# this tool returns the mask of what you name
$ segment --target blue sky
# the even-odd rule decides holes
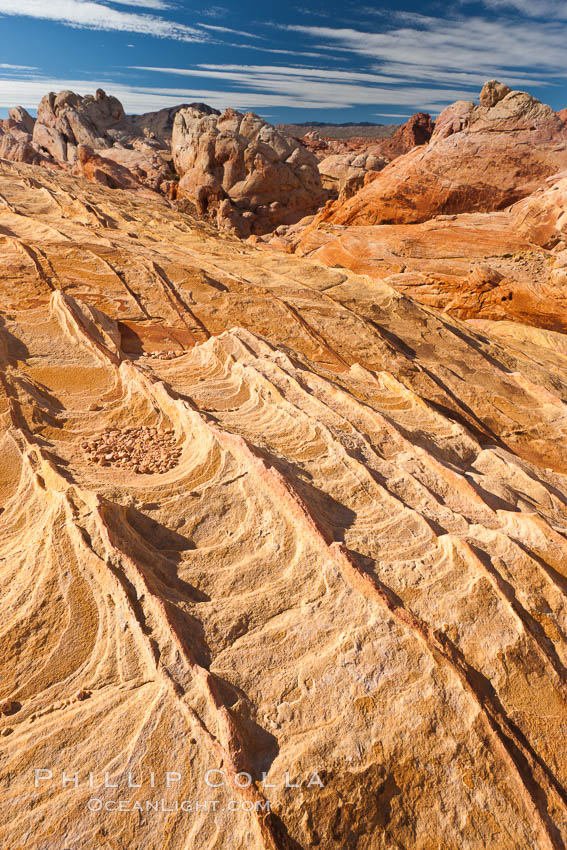
[[[5,115],[9,106],[20,104],[33,111],[44,93],[69,88],[84,95],[100,87],[120,98],[128,112],[142,112],[198,99],[218,108],[252,109],[271,121],[352,121],[399,122],[419,109],[436,114],[455,99],[475,99],[484,80],[496,77],[517,89],[528,90],[557,109],[567,106],[567,3],[554,0],[485,0],[481,3],[401,2],[365,4],[365,0],[309,0],[307,7],[299,1],[215,0],[209,7],[182,0],[0,0],[0,115]]]

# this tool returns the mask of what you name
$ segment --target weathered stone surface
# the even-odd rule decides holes
[[[9,117],[16,125],[20,126],[22,130],[31,135],[33,132],[35,120],[26,109],[20,106],[16,106],[8,110]]]
[[[169,154],[163,151],[154,149],[141,140],[134,140],[131,148],[117,147],[99,149],[97,153],[100,157],[113,162],[127,169],[135,180],[140,184],[168,196],[175,177]]]
[[[0,119],[0,157],[8,160],[33,164],[40,164],[44,158],[32,141],[32,136],[34,120],[24,108],[20,107],[10,108],[8,119]]]
[[[323,190],[315,158],[296,140],[279,132],[254,113],[241,113],[228,108],[221,116],[203,111],[199,106],[178,111],[175,117],[172,138],[172,154],[176,170],[180,176],[179,194],[193,201],[201,215],[213,216],[220,226],[233,227],[237,220],[237,232],[244,237],[252,233],[264,233],[283,223],[292,223],[321,205],[327,196]],[[242,223],[244,213],[252,214],[246,225]]]
[[[321,148],[315,149],[319,156],[319,170],[323,187],[337,194],[341,202],[351,197],[360,189],[374,178],[376,173],[380,171],[392,160],[417,146],[428,142],[434,129],[434,124],[427,113],[417,113],[404,124],[400,126],[392,138],[378,142],[374,139],[335,141],[324,142],[325,148],[329,155],[322,158],[320,154]],[[300,140],[312,151],[319,142],[311,137],[317,134],[313,134]]]
[[[526,196],[542,185],[547,177],[567,167],[567,128],[554,111],[526,93],[511,91],[501,99],[493,86],[482,96],[486,104],[496,101],[492,106],[459,101],[440,114],[429,144],[415,149],[394,161],[381,172],[378,178],[344,203],[338,202],[321,212],[321,221],[358,225],[421,222],[439,214],[499,210]]]
[[[174,121],[175,117],[180,110],[191,108],[195,108],[206,114],[220,114],[218,111],[207,105],[202,103],[196,103],[188,104],[184,103],[176,106],[142,114],[129,116],[132,123],[135,126],[143,133],[145,138],[158,140],[165,146],[170,145]]]
[[[351,196],[363,186],[367,171],[378,172],[387,165],[388,160],[374,153],[354,153],[336,154],[330,155],[319,162],[319,171],[323,188],[337,193],[343,201]]]
[[[108,148],[122,135],[126,137],[132,134],[130,125],[126,118],[122,105],[117,98],[107,95],[102,89],[98,89],[95,95],[81,96],[71,91],[52,92],[43,97],[39,105],[37,117],[33,132],[34,141],[43,149],[56,159],[73,163],[77,157],[77,146],[81,144],[95,148]]]
[[[134,174],[133,170],[109,157],[102,156],[87,145],[78,145],[76,159],[72,167],[72,171],[75,175],[80,176],[101,184],[110,189],[126,189],[139,190],[143,188],[143,184]]]
[[[287,232],[270,241],[272,246],[323,262],[330,267],[344,267],[386,282],[425,305],[438,308],[460,318],[511,319],[527,324],[567,333],[567,277],[564,259],[567,237],[565,215],[565,179],[558,179],[546,190],[538,191],[504,212],[440,217],[420,224],[359,227],[314,228],[312,223],[303,228]]]
[[[0,126],[0,158],[22,163],[38,164],[42,158],[35,147],[32,144],[32,136],[20,130],[16,127],[5,127],[6,121],[4,126]]]
[[[428,113],[418,112],[412,116],[405,124],[401,125],[392,138],[380,142],[377,148],[384,157],[391,161],[397,157],[407,153],[415,147],[423,145],[429,142],[435,127],[435,124]]]
[[[496,80],[486,81],[481,91],[479,99],[481,106],[492,108],[494,106],[506,97],[512,90],[506,85]]]
[[[146,187],[170,197],[175,197],[176,182],[166,137],[168,121],[176,111],[172,109],[131,118],[125,115],[121,102],[99,89],[95,95],[81,96],[69,91],[46,95],[38,107],[38,118],[33,127],[33,147],[58,164],[70,163],[75,174],[83,176],[112,188],[140,189]]]
[[[161,197],[115,192],[61,173],[2,161],[0,168],[0,382],[1,700],[11,704],[2,718],[0,844],[10,848],[123,847],[209,850],[481,848],[556,850],[567,842],[565,727],[566,721],[567,355],[552,335],[522,327],[478,329],[412,301],[381,281],[243,243],[173,209]],[[163,814],[88,810],[89,799],[218,801],[218,809]],[[137,446],[143,429],[155,469],[139,473],[120,457],[130,437]],[[504,272],[482,257],[474,284],[500,289]],[[92,463],[87,451],[108,437],[106,464]],[[212,793],[203,780],[212,767],[225,784]],[[79,788],[62,787],[62,770],[79,773]],[[34,788],[33,769],[50,768],[54,775]],[[165,771],[181,774],[173,788],[165,788]],[[243,770],[254,778],[250,788],[237,787]],[[456,238],[450,221],[445,229],[434,241]],[[169,463],[170,433],[181,453]],[[175,359],[140,356],[174,350]]]
[[[515,205],[510,209],[520,233],[536,244],[557,251],[564,251],[567,247],[567,171],[547,179],[546,185]]]

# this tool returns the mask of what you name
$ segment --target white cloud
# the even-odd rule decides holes
[[[393,77],[355,71],[333,70],[301,67],[273,65],[231,65],[199,64],[189,69],[170,67],[142,66],[129,66],[134,69],[179,75],[228,79],[256,78],[260,81],[272,77],[303,77],[314,80],[357,82],[384,83],[390,83],[398,81]]]
[[[514,10],[529,18],[539,18],[547,20],[567,20],[567,6],[563,0],[482,0],[484,6],[490,9],[498,11],[503,10]]]
[[[174,6],[164,0],[109,0],[109,2],[118,5],[125,5],[133,7],[138,7],[159,10],[169,10],[174,8]]]
[[[206,24],[202,23],[198,23],[198,26],[208,29],[208,30],[239,35],[254,39],[261,39],[261,36],[244,31],[238,30],[223,26]]]
[[[256,51],[283,55],[288,57],[295,56],[318,58],[324,58],[327,62],[329,57],[322,53],[318,52],[297,51],[285,49],[268,48],[253,44],[255,45],[228,42],[224,42],[224,46]],[[335,61],[346,61],[341,58]]]
[[[408,105],[412,110],[417,107],[436,112],[463,93],[456,91],[447,92],[445,100],[437,100],[439,93],[436,89],[403,89],[373,88],[362,86],[318,83],[314,89],[310,80],[295,78],[282,78],[278,80],[266,80],[263,90],[253,92],[250,88],[218,91],[206,88],[176,88],[136,86],[107,80],[76,80],[39,77],[25,79],[0,79],[0,109],[6,109],[17,104],[29,109],[36,109],[40,100],[47,92],[68,89],[84,94],[101,88],[120,99],[128,113],[137,113],[155,110],[185,102],[203,101],[220,110],[230,107],[242,110],[261,110],[282,107],[296,110],[347,109],[359,104],[393,106]]]
[[[164,38],[169,38],[187,42],[207,40],[207,36],[202,31],[152,15],[123,12],[90,0],[36,0],[0,0],[0,15],[22,16],[55,21],[71,27],[99,30],[132,32]]]
[[[0,70],[19,71],[33,71],[38,69],[34,66],[21,65],[5,63],[0,63]]]
[[[228,14],[229,10],[225,7],[220,5],[216,5],[214,6],[209,6],[200,10],[200,14],[204,16],[216,19],[224,17]]]
[[[0,79],[0,109],[6,109],[17,104],[35,111],[40,100],[47,92],[69,89],[82,94],[92,92],[98,88],[102,88],[119,99],[128,113],[139,113],[156,110],[186,102],[205,102],[218,109],[223,110],[230,106],[241,110],[283,107],[313,109],[334,108],[332,103],[315,99],[304,99],[300,103],[294,94],[269,94],[258,92],[238,91],[219,91],[207,89],[190,89],[130,86],[120,82],[115,83],[108,80],[76,80],[38,77],[33,79]],[[340,104],[341,109],[346,104]]]
[[[346,52],[373,60],[373,68],[377,71],[410,79],[415,83],[436,81],[440,84],[457,83],[477,88],[480,83],[494,76],[512,84],[540,84],[538,76],[559,76],[565,74],[565,28],[554,21],[490,20],[480,17],[449,17],[442,19],[419,16],[416,20],[405,25],[386,28],[381,32],[366,32],[350,28],[336,28],[325,26],[288,25],[282,27],[317,40],[314,48]],[[532,69],[529,74],[524,72],[525,67]],[[488,2],[504,2],[504,0],[488,0]],[[510,0],[522,4],[525,0]]]
[[[399,82],[396,78],[361,72],[302,68],[281,66],[231,65],[201,65],[188,69],[170,67],[134,66],[137,70],[224,81],[235,88],[229,96],[235,98],[245,91],[247,102],[264,102],[260,92],[270,92],[272,98],[287,96],[290,105],[296,108],[325,108],[345,109],[355,106],[377,105],[406,106],[416,109],[438,111],[455,100],[469,97],[469,93],[463,89],[430,87],[411,85],[390,85]]]

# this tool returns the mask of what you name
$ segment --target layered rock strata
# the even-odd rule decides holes
[[[553,337],[513,325],[507,340],[416,303],[381,281],[245,245],[151,197],[113,192],[66,175],[3,162],[0,166],[0,324],[1,670],[0,842],[7,846],[136,848],[248,849],[481,847],[557,850],[567,842],[566,765],[562,743],[566,718],[567,358]],[[92,464],[82,448],[105,433],[145,428],[152,434],[172,433],[181,452],[175,466],[144,471]],[[90,810],[88,800],[109,802],[166,799],[168,813]],[[173,800],[212,800],[218,809],[174,810]],[[78,775],[78,787],[62,787],[62,771]],[[172,360],[141,356],[173,350],[184,353]],[[212,795],[203,778],[212,768],[218,786]],[[177,778],[168,790],[166,771]]]
[[[567,127],[553,110],[526,93],[511,90],[492,80],[483,88],[480,105],[461,100],[444,110],[438,118],[429,143],[399,157],[383,170],[378,178],[348,201],[330,206],[321,213],[321,220],[343,225],[404,224],[424,221],[440,214],[499,210],[528,195],[542,185],[546,178],[567,167]]]

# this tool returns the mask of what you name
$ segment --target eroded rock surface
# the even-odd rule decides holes
[[[476,106],[471,102],[460,101],[450,106],[439,116],[429,143],[399,157],[382,171],[378,178],[347,201],[328,206],[321,214],[321,220],[344,225],[400,224],[424,221],[440,214],[499,210],[526,196],[544,184],[545,179],[567,167],[567,128],[559,116],[550,108],[525,92],[509,91],[492,80],[481,93],[481,103]]]
[[[330,155],[319,162],[319,170],[323,187],[338,194],[341,201],[351,197],[363,186],[368,172],[378,172],[387,165],[388,160],[375,153],[348,153]]]
[[[1,773],[0,844],[48,849],[103,846],[143,850],[159,847],[234,850],[322,847],[328,850],[444,847],[556,850],[567,842],[565,731],[567,632],[567,356],[553,335],[512,325],[505,338],[420,305],[378,280],[249,246],[173,209],[161,198],[112,191],[59,172],[0,162],[0,424]],[[151,814],[89,812],[89,799],[211,800],[203,775],[211,767],[222,771],[217,810]],[[143,428],[150,447],[163,434],[180,450],[174,464],[139,471],[119,462],[118,438]],[[90,462],[87,449],[106,435],[117,441],[105,466]],[[62,770],[79,774],[79,788],[62,788]],[[35,767],[51,768],[53,778],[33,785]],[[165,789],[165,771],[180,773],[175,789]],[[242,770],[254,777],[250,788],[237,787]],[[176,351],[174,360],[141,355]],[[141,789],[128,789],[128,770]],[[286,770],[297,788],[285,789]]]
[[[33,131],[33,140],[56,160],[75,162],[79,144],[95,148],[109,148],[118,140],[128,140],[133,134],[121,103],[117,98],[107,95],[102,89],[98,89],[95,95],[82,96],[71,91],[51,92],[43,97],[38,107],[36,120]]]
[[[425,305],[438,308],[460,318],[509,319],[552,330],[567,332],[567,306],[565,273],[567,236],[564,210],[565,180],[560,179],[505,211],[496,213],[443,216],[420,224],[340,227],[314,227],[313,223],[296,231],[290,230],[272,239],[269,244],[322,262],[331,267],[344,267],[386,282]]]
[[[82,96],[70,91],[48,94],[39,103],[37,120],[32,118],[21,106],[10,110],[10,117],[0,122],[0,157],[13,161],[23,162],[69,171],[110,188],[141,190],[150,189],[172,198],[176,195],[176,176],[172,168],[167,137],[167,115],[152,113],[134,118],[127,117],[120,102],[100,89],[95,94]],[[163,135],[157,136],[154,127]],[[175,110],[163,110],[169,114]]]
[[[34,164],[40,164],[44,158],[33,143],[32,136],[34,124],[34,118],[22,107],[18,106],[10,109],[8,119],[0,119],[0,158],[12,161]]]
[[[179,194],[191,200],[201,215],[213,216],[219,225],[245,236],[267,232],[281,224],[292,223],[318,208],[328,198],[322,187],[316,160],[310,152],[295,139],[278,131],[254,113],[242,113],[228,108],[221,116],[197,107],[179,110],[175,117],[171,142],[174,165],[180,177]]]
[[[434,131],[435,125],[428,113],[419,112],[413,115],[405,124],[401,125],[391,138],[380,142],[378,147],[382,155],[390,161],[408,152],[414,148],[428,143]]]

